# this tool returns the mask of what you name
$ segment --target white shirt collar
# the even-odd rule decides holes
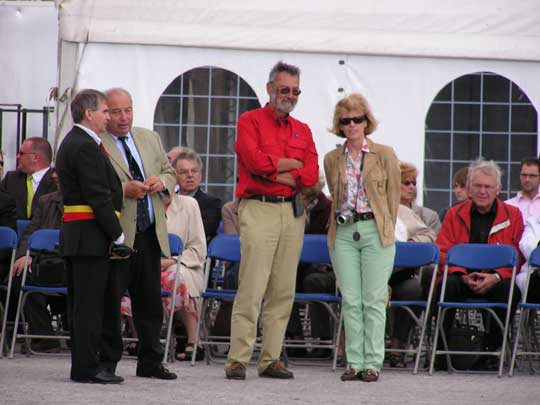
[[[41,181],[43,177],[50,168],[51,167],[46,167],[44,168],[39,170],[31,174],[33,181],[37,184],[39,184]]]
[[[101,144],[101,140],[97,134],[94,131],[87,127],[81,124],[75,124],[75,125],[83,130],[99,145]]]

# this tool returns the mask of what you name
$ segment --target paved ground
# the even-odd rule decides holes
[[[440,372],[431,377],[424,373],[414,376],[408,372],[390,371],[383,370],[379,383],[350,382],[344,383],[338,379],[342,371],[332,372],[330,367],[312,366],[291,366],[297,377],[293,380],[281,381],[259,378],[254,367],[249,367],[247,381],[229,381],[225,379],[221,365],[209,365],[200,362],[194,367],[178,361],[168,366],[180,375],[177,381],[149,380],[135,377],[135,360],[127,359],[120,363],[118,373],[127,380],[119,386],[108,386],[72,383],[67,377],[69,370],[69,357],[52,357],[34,356],[28,358],[18,354],[14,359],[0,358],[0,404],[35,404],[39,403],[58,404],[68,403],[73,404],[165,404],[169,403],[228,404],[347,404],[366,403],[389,404],[502,404],[534,404],[540,402],[540,377],[522,373],[512,378],[481,375],[449,375],[445,372]]]

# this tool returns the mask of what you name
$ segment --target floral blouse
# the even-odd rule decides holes
[[[364,155],[370,151],[366,140],[364,139],[360,154],[354,160],[350,154],[347,146],[345,147],[346,163],[346,190],[344,194],[344,200],[341,206],[341,211],[342,213],[355,211],[361,213],[372,212],[364,185],[362,173],[362,163]]]

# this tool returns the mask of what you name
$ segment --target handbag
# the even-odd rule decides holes
[[[48,251],[38,251],[32,260],[32,271],[31,282],[33,285],[49,287],[62,287],[67,285],[67,273],[64,260],[56,249],[51,251],[47,250]]]
[[[481,352],[485,350],[486,333],[479,330],[476,326],[465,324],[456,324],[451,328],[448,343],[449,350],[464,351],[474,351]],[[452,364],[455,369],[462,370],[467,370],[472,368],[475,363],[479,360],[481,354],[472,354],[464,355],[452,354],[451,357]]]

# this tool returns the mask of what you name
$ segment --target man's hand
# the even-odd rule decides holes
[[[278,174],[275,180],[275,182],[289,186],[293,188],[296,187],[296,182],[295,180],[290,173],[282,173]]]
[[[25,262],[26,256],[21,256],[21,257],[17,259],[14,263],[14,267],[15,273],[16,276],[20,276],[22,273],[24,269]],[[31,268],[32,258],[30,255],[29,260],[29,267],[28,271],[32,272],[31,271]]]
[[[153,194],[164,191],[165,189],[164,185],[162,181],[159,177],[155,176],[149,176],[144,182],[144,184],[148,186],[150,188],[148,192],[151,194]]]
[[[303,162],[299,160],[294,159],[290,158],[282,158],[278,160],[277,167],[279,173],[287,172],[293,170],[298,169],[302,169],[304,166]]]
[[[137,199],[143,199],[150,190],[150,186],[147,185],[139,181],[130,181],[126,183],[125,191],[124,193],[125,197]]]
[[[471,290],[477,294],[483,295],[487,293],[493,286],[499,282],[499,279],[493,274],[481,272],[476,273],[476,286]]]
[[[469,289],[473,291],[476,286],[476,276],[474,276],[478,273],[470,273],[462,275],[462,280]]]

